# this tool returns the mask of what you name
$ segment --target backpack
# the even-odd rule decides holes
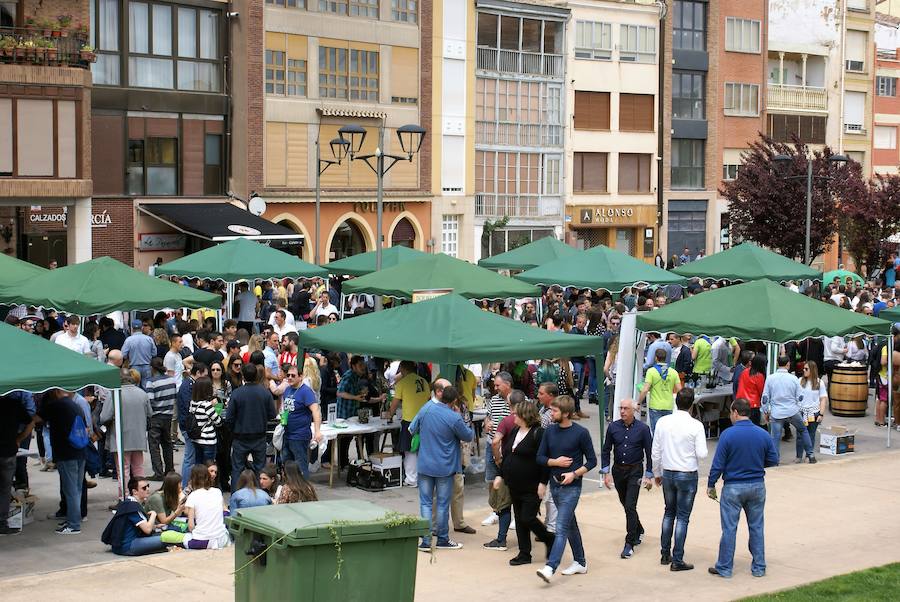
[[[202,436],[202,429],[194,413],[189,411],[185,418],[185,431],[188,437],[192,440],[199,440]]]
[[[74,448],[80,450],[88,446],[90,439],[87,432],[87,428],[83,416],[79,413],[74,419],[68,438],[69,444]]]

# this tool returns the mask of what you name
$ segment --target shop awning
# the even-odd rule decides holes
[[[262,218],[229,203],[171,203],[167,204],[143,204],[138,206],[141,211],[186,234],[214,242],[220,242],[243,238],[254,240],[302,240],[304,236],[290,229]]]

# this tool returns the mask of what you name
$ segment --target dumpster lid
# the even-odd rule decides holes
[[[367,501],[359,500],[337,500],[264,506],[241,509],[230,519],[232,528],[252,531],[277,539],[283,536],[285,545],[317,545],[321,543],[330,543],[332,539],[329,527],[333,527],[341,538],[352,537],[357,540],[415,537],[427,534],[428,522],[421,518],[414,524],[403,524],[391,527],[387,526],[384,519],[392,511]]]

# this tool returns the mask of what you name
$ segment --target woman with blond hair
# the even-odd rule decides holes
[[[801,416],[807,427],[811,440],[814,441],[818,425],[822,422],[828,401],[828,394],[824,380],[820,378],[816,361],[807,361],[803,370],[803,375],[800,381],[803,396],[800,404],[801,408]],[[797,463],[802,463],[803,459],[802,450],[798,444],[798,452]],[[798,433],[797,440],[802,440]]]
[[[253,353],[258,351],[262,353],[265,343],[263,336],[258,334],[255,334],[250,337],[245,351],[242,350],[242,359],[245,364],[250,363],[250,358]]]

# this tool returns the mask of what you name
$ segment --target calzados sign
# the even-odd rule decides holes
[[[56,213],[32,213],[29,220],[33,223],[58,223],[67,224],[67,212],[58,212]],[[111,216],[108,213],[106,209],[99,213],[95,213],[91,215],[91,226],[97,228],[104,228],[112,224]]]

